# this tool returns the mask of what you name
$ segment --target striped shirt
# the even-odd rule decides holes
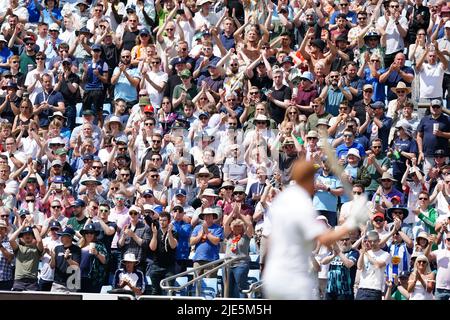
[[[12,262],[8,262],[2,252],[0,250],[0,281],[9,281],[14,279],[14,260],[13,258]],[[1,244],[9,253],[13,254],[13,251],[8,240],[4,238]]]
[[[398,275],[404,271],[409,271],[410,267],[410,257],[413,250],[412,248],[410,249],[405,245],[407,244],[403,242],[399,244],[391,242],[389,242],[387,246],[388,247],[388,251],[391,255],[392,258],[389,264],[386,265],[386,274],[388,279],[392,281],[394,274]]]

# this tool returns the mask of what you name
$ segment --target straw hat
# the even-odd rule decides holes
[[[401,81],[399,82],[398,82],[397,86],[393,88],[391,88],[391,91],[395,93],[396,95],[397,93],[397,91],[400,90],[406,91],[406,95],[407,94],[411,93],[411,88],[407,87],[405,83]]]

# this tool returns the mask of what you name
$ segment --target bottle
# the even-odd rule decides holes
[[[400,150],[395,149],[393,153],[394,159],[399,160],[401,156],[401,155],[399,151]]]
[[[377,194],[375,196],[375,203],[379,204],[380,202],[380,196],[381,195]]]

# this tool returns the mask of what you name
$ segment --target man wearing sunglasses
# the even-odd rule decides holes
[[[124,99],[127,103],[128,108],[132,108],[138,101],[137,88],[141,80],[138,68],[134,68],[131,64],[131,52],[128,50],[122,50],[119,64],[114,70],[111,79],[111,84],[115,86],[114,93],[114,99]]]
[[[44,221],[42,230],[40,234],[44,237],[46,235],[51,221],[58,221],[63,229],[67,226],[68,218],[63,215],[62,210],[63,209],[62,204],[60,200],[54,199],[54,200],[50,202],[50,217],[48,218]]]
[[[118,242],[118,248],[124,253],[133,253],[140,262],[138,267],[142,272],[146,272],[146,259],[149,248],[152,232],[149,226],[140,219],[141,212],[141,208],[133,205],[130,208],[128,212],[129,218],[128,223],[124,227]]]
[[[350,28],[355,26],[357,22],[357,13],[354,13],[356,12],[350,10],[350,4],[348,0],[340,0],[338,5],[339,9],[340,10],[335,10],[330,19],[330,24],[329,28],[331,29],[336,27],[337,25],[337,20],[338,16],[343,15],[344,15],[347,21],[347,27]]]
[[[384,60],[386,66],[390,66],[394,60],[397,53],[402,52],[405,46],[404,38],[407,36],[408,26],[408,20],[401,15],[401,10],[400,4],[398,0],[393,0],[389,2],[388,7],[385,11],[385,15],[380,17],[377,22],[377,27],[380,28],[386,32],[386,50]]]

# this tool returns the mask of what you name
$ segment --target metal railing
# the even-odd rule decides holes
[[[249,289],[243,290],[241,291],[242,293],[247,295],[247,298],[251,299],[252,298],[252,294],[258,292],[262,289],[263,285],[263,281],[261,280],[256,282],[255,282],[250,285]]]
[[[230,264],[239,260],[248,258],[247,256],[243,255],[236,257],[231,258],[229,257],[225,257],[208,263],[180,273],[161,280],[160,286],[163,290],[167,290],[169,295],[173,295],[173,292],[178,292],[184,289],[192,284],[196,283],[196,296],[201,296],[201,289],[200,280],[215,272],[221,268],[225,268],[222,274],[223,279],[224,291],[223,297],[228,297],[228,267]],[[193,279],[179,286],[171,286],[168,281],[174,280],[179,277],[187,275],[193,273],[194,275]],[[215,265],[219,265],[209,270],[208,270],[200,275],[198,275],[198,271],[208,268]]]

